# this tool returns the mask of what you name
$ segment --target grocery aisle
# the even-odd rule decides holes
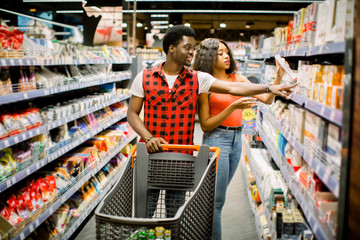
[[[254,219],[248,198],[247,199],[246,184],[244,181],[243,172],[239,166],[235,175],[227,191],[227,199],[223,211],[223,240],[237,239],[238,240],[249,240],[258,239],[257,232],[256,232]],[[72,238],[76,240],[96,240],[96,232],[95,217],[93,216],[83,228],[77,236]],[[202,138],[202,132],[198,122],[195,126],[195,144],[201,144]]]

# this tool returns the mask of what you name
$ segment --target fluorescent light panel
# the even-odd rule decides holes
[[[186,9],[158,10],[152,10],[148,9],[150,10],[136,10],[137,13],[188,13],[230,13],[257,14],[293,14],[298,11],[289,11],[269,10],[208,10],[190,9]],[[123,13],[134,13],[134,10],[123,10]]]
[[[82,13],[85,11],[81,10],[57,10],[56,13]]]
[[[251,2],[255,2],[257,3],[262,2],[266,2],[273,3],[271,2],[286,3],[307,3],[318,2],[322,2],[325,0],[209,0],[205,2],[209,2]],[[136,0],[136,2],[173,2],[173,0]],[[204,0],[178,0],[175,2],[204,2]],[[134,2],[134,0],[124,0],[127,2]]]
[[[167,14],[151,14],[151,17],[154,18],[166,18],[170,16]]]
[[[23,2],[85,2],[87,1],[81,0],[23,0]]]
[[[155,24],[153,25],[158,24],[167,24],[170,22],[166,21],[151,21],[151,24]]]

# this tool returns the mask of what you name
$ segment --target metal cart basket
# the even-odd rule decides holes
[[[133,232],[142,227],[150,228],[161,227],[171,230],[171,239],[205,240],[211,238],[212,232],[217,164],[217,160],[221,149],[204,145],[162,145],[163,150],[188,151],[198,151],[197,156],[176,152],[164,152],[148,154],[144,143],[139,143],[131,150],[132,160],[127,162],[123,174],[114,187],[100,203],[95,212],[96,218],[96,239],[128,239]],[[209,151],[216,152],[209,158]],[[134,153],[137,147],[136,158]]]

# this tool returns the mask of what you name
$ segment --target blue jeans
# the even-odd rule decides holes
[[[221,214],[225,201],[227,188],[235,173],[237,168],[240,161],[241,152],[242,148],[241,139],[241,131],[228,130],[224,129],[217,128],[207,133],[204,133],[203,138],[203,144],[219,147],[221,148],[221,152],[219,157],[217,175],[215,202],[214,216],[213,235],[213,240],[221,240]]]

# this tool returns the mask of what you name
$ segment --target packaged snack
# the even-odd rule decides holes
[[[45,203],[46,202],[50,199],[51,195],[48,183],[47,183],[45,178],[41,178],[39,184],[40,182],[40,187],[42,199]]]
[[[0,206],[2,209],[0,210],[0,214],[10,223],[14,226],[18,225],[23,219],[19,216],[13,211],[9,208],[5,206]]]

